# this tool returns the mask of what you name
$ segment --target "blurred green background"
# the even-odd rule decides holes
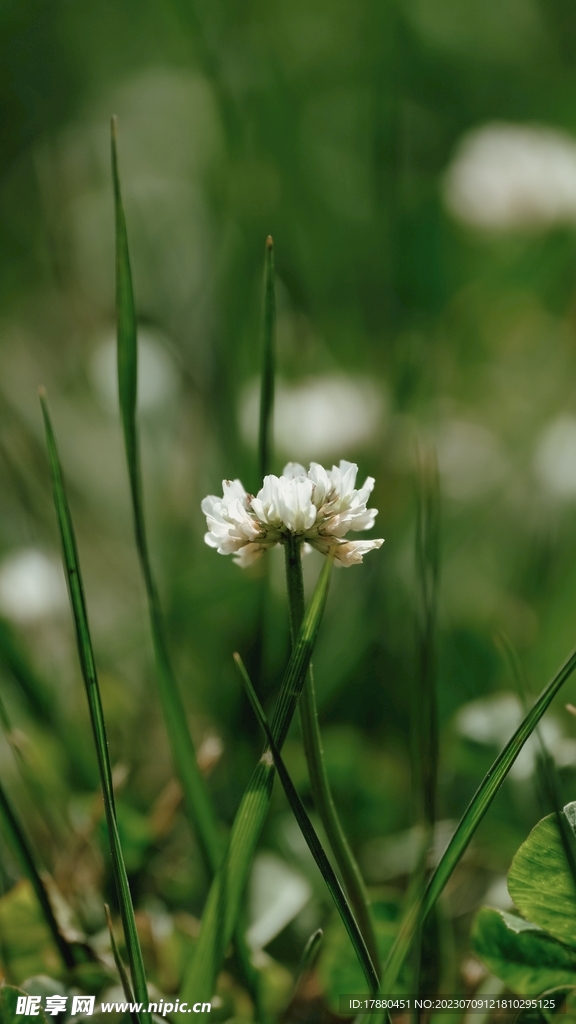
[[[441,737],[439,840],[458,816],[521,713],[497,634],[510,637],[537,692],[576,642],[576,12],[566,0],[373,0],[246,1],[124,0],[79,3],[6,0],[0,12],[2,120],[0,214],[0,584],[2,701],[9,734],[0,745],[0,769],[53,876],[88,934],[102,931],[101,886],[113,902],[95,793],[96,775],[61,571],[37,399],[37,385],[46,384],[71,492],[120,794],[120,815],[133,887],[157,957],[157,981],[167,991],[177,983],[172,936],[192,936],[206,896],[206,879],[179,805],[156,697],[144,604],[133,543],[114,379],[114,265],[108,117],[119,114],[121,168],[141,330],[141,408],[146,497],[154,553],[175,661],[204,768],[222,820],[230,824],[261,744],[232,666],[231,652],[241,650],[272,701],[289,641],[280,552],[272,552],[264,651],[255,650],[261,570],[242,570],[204,545],[200,500],[231,476],[258,488],[254,439],[264,241],[274,235],[278,278],[278,386],[276,462],[351,459],[376,479],[377,534],[387,542],[360,567],[336,573],[315,662],[327,759],[338,805],[370,884],[403,886],[413,849],[409,744],[412,683],[416,676],[415,455],[418,444],[436,446],[441,476],[442,514],[437,676]],[[278,791],[252,886],[252,917],[261,921],[266,892],[292,891],[287,927],[280,912],[260,943],[283,964],[293,966],[310,931],[330,915],[329,902]],[[458,936],[486,896],[507,905],[502,883],[511,855],[542,811],[534,785],[535,747],[523,754],[447,893],[446,912]],[[576,697],[576,682],[569,682],[545,729],[568,800],[576,797],[576,724],[563,705]],[[287,746],[287,761],[306,796],[305,769],[296,733]],[[6,894],[21,873],[8,848],[0,866]],[[320,563],[310,555],[305,571],[310,584]]]

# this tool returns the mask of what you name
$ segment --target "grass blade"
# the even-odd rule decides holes
[[[124,964],[114,935],[112,919],[109,906],[105,902],[104,906],[110,938],[112,953],[120,979],[122,987],[126,1000],[132,1004],[135,1002],[129,978]],[[134,1024],[138,1024],[138,1019],[135,1011],[130,1011],[130,1018]]]
[[[46,888],[37,867],[29,842],[14,810],[3,788],[0,783],[0,812],[3,818],[13,846],[31,883],[42,910],[47,925],[52,935],[54,942],[67,969],[73,968],[77,962],[73,948],[62,934],[54,914]]]
[[[200,934],[189,970],[185,973],[181,999],[207,1001],[212,997],[225,950],[236,922],[257,841],[268,811],[274,778],[274,764],[270,752],[265,750],[252,776],[235,817],[230,835],[226,857],[212,885],[203,916]],[[285,741],[302,689],[316,640],[326,602],[333,559],[327,557],[307,610],[281,685],[272,720],[272,733],[279,750]]]
[[[273,417],[275,366],[275,341],[276,325],[274,249],[272,236],[268,236],[266,243],[264,282],[262,362],[258,451],[259,455],[260,484],[270,471],[273,447]]]
[[[117,341],[119,397],[129,478],[136,546],[147,597],[160,700],[174,766],[182,788],[186,812],[196,836],[208,875],[212,879],[221,860],[222,848],[215,815],[197,760],[196,753],[187,723],[186,710],[171,663],[159,598],[150,559],[145,521],[137,420],[137,366],[138,362],[137,325],[126,224],[121,196],[116,139],[116,119],[112,118],[112,160],[116,229],[116,271]],[[260,1003],[257,975],[250,962],[249,954],[243,936],[239,934],[236,938],[237,957],[249,989],[254,992],[256,1003]]]
[[[120,188],[116,139],[116,121],[112,119],[112,160],[116,225],[116,282],[119,396],[131,496],[136,545],[147,596],[160,699],[175,768],[182,787],[186,809],[195,830],[204,861],[211,878],[216,870],[220,859],[220,846],[215,817],[197,761],[193,742],[187,725],[186,710],[178,687],[169,656],[159,598],[151,566],[145,522],[136,413],[137,393],[137,325],[126,226]]]
[[[547,748],[542,730],[538,725],[535,730],[540,749],[540,755],[537,759],[537,775],[543,814],[548,814],[550,810],[554,812],[566,859],[576,889],[576,839],[572,828],[563,812],[564,802],[554,760]],[[519,697],[526,712],[531,698],[529,684],[518,655],[510,640],[504,633],[500,633],[498,638],[510,671],[514,679]]]
[[[322,875],[351,941],[371,992],[375,994],[378,989],[378,974],[343,889],[317,835],[307,812],[293,784],[274,739],[266,717],[239,654],[235,654],[234,659],[238,668],[249,700],[260,727],[264,733],[286,796],[306,842]]]
[[[109,840],[112,866],[124,931],[133,985],[137,1000],[147,1007],[148,1001],[146,978],[125,865],[117,827],[113,786],[105,724],[98,679],[92,645],[74,529],[68,505],[59,456],[46,402],[45,393],[42,389],[40,395],[56,511],[61,538],[64,567],[67,579],[81,670],[86,690],[99,770]],[[151,1024],[151,1017],[146,1009],[140,1013],[141,1024]]]
[[[473,835],[504,781],[511,767],[527,739],[533,732],[555,696],[576,667],[576,649],[569,656],[552,679],[544,689],[511,738],[502,750],[485,776],[465,812],[422,897],[410,903],[402,919],[397,937],[386,962],[381,983],[381,992],[387,994],[392,992],[400,970],[417,931],[438,899],[469,843]]]
[[[323,928],[318,928],[309,938],[303,951],[296,976],[295,989],[295,994],[299,989],[303,978],[313,969],[318,956],[323,938]]]

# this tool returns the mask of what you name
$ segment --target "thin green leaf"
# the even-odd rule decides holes
[[[112,865],[134,989],[138,1001],[147,1007],[148,1001],[146,978],[127,875],[116,820],[115,803],[105,724],[98,679],[92,645],[74,529],[68,505],[59,456],[46,402],[45,392],[41,390],[40,395],[57,518],[61,537],[64,567],[67,579],[81,670],[86,690],[99,770],[110,848]],[[151,1017],[147,1010],[142,1010],[140,1020],[146,1024],[151,1024]]]
[[[72,947],[62,934],[54,914],[46,888],[38,870],[31,848],[23,828],[3,788],[0,783],[0,812],[3,818],[13,846],[32,885],[42,910],[45,920],[64,963],[67,969],[73,968],[76,963],[76,958]]]
[[[274,764],[269,752],[265,750],[252,776],[235,817],[229,839],[226,857],[212,884],[202,919],[201,929],[194,956],[184,978],[181,999],[207,1001],[213,996],[217,976],[237,919],[255,848],[269,808],[274,776]],[[283,679],[272,720],[272,733],[279,750],[285,741],[302,689],[316,640],[326,602],[333,559],[327,558],[319,577]]]
[[[276,325],[274,249],[272,236],[268,236],[266,243],[264,282],[262,357],[259,434],[258,452],[259,456],[260,482],[270,471],[273,447],[273,418],[275,367],[275,341]]]
[[[384,969],[380,990],[385,994],[392,991],[400,969],[410,948],[418,927],[425,919],[443,890],[471,840],[473,835],[504,781],[511,767],[525,743],[536,727],[555,696],[576,667],[576,651],[573,651],[543,691],[516,731],[495,760],[491,768],[486,774],[463,816],[422,897],[410,902],[401,923],[398,935]]]
[[[299,989],[304,977],[313,969],[320,951],[324,933],[322,928],[318,928],[309,938],[306,944],[301,957],[296,976],[294,991],[296,993]]]
[[[293,784],[274,739],[267,720],[240,656],[235,653],[234,658],[239,671],[250,703],[260,726],[264,733],[285,793],[303,836],[322,875],[350,938],[371,992],[376,993],[378,989],[378,975],[367,947],[342,887],[326,854],[303,804]]]
[[[196,754],[187,723],[186,711],[170,661],[160,603],[150,560],[145,522],[136,413],[137,393],[137,325],[125,217],[121,198],[116,139],[116,122],[112,119],[112,158],[116,227],[116,282],[119,396],[130,486],[136,544],[147,596],[160,699],[173,760],[182,787],[186,810],[196,832],[200,848],[210,877],[215,873],[220,859],[220,846],[215,817],[197,761]]]
[[[535,732],[540,748],[540,755],[537,759],[537,777],[539,785],[541,804],[545,815],[551,808],[554,812],[562,840],[566,860],[576,889],[576,838],[563,811],[563,800],[560,783],[554,761],[547,749],[542,729],[536,727]],[[529,705],[531,697],[529,684],[517,653],[510,640],[504,633],[500,633],[498,639],[516,685],[519,696],[525,711]]]
[[[115,938],[112,919],[109,906],[106,902],[104,905],[113,956],[126,1000],[131,1004],[135,1002],[130,981]],[[138,1024],[137,1014],[132,1010],[129,1015],[134,1024]]]
[[[196,757],[196,753],[187,722],[186,710],[171,663],[160,602],[150,560],[145,520],[136,411],[137,405],[137,325],[126,224],[121,195],[116,138],[116,119],[112,118],[112,165],[114,188],[116,231],[116,272],[117,340],[119,395],[130,487],[136,545],[147,597],[160,701],[173,761],[182,788],[186,813],[195,832],[209,878],[213,877],[221,860],[222,849],[214,811]],[[248,950],[242,936],[238,935],[235,942],[238,960],[250,990],[254,993],[256,1004],[260,1003],[257,975],[250,962]]]

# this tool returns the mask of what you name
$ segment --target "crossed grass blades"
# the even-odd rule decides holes
[[[186,809],[213,880],[204,912],[197,950],[183,978],[181,997],[210,1001],[229,941],[235,935],[237,955],[255,999],[259,1019],[265,1019],[258,1008],[258,984],[238,924],[247,879],[258,838],[268,810],[276,767],[296,816],[347,927],[371,990],[383,993],[390,993],[413,943],[519,753],[553,699],[576,666],[576,651],[571,654],[538,698],[481,783],[440,862],[424,890],[418,887],[409,899],[389,958],[383,969],[371,959],[367,937],[300,802],[281,758],[281,750],[302,692],[327,599],[331,565],[327,558],[296,637],[280,689],[272,721],[269,726],[250,686],[251,702],[266,736],[266,746],[239,807],[225,850],[218,839],[217,818],[200,774],[171,663],[147,542],[140,470],[136,408],[137,386],[137,340],[135,307],[113,127],[113,166],[117,246],[118,364],[121,411],[132,500],[136,543],[147,594],[161,703],[175,767],[181,783]],[[115,948],[118,968],[125,991],[147,1006],[146,977],[117,825],[105,725],[75,539],[56,442],[44,394],[41,398],[55,503],[82,673],[86,690],[105,809],[113,872],[122,921],[129,977]],[[270,240],[267,245],[260,459],[263,466],[269,462],[273,399],[274,353],[273,254]],[[77,954],[60,934],[24,831],[7,799],[0,800],[4,823],[32,883],[67,970]],[[150,1024],[150,1016],[145,1009],[138,1014],[139,1024]]]

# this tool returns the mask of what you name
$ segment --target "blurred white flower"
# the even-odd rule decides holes
[[[502,747],[508,741],[523,719],[524,713],[520,700],[512,693],[499,693],[494,695],[471,702],[459,709],[455,722],[457,731],[462,735],[480,744]],[[529,778],[533,774],[540,749],[540,744],[537,736],[532,734],[524,745],[510,770],[511,777],[521,780]],[[547,749],[562,765],[566,763],[566,752],[559,723],[549,715],[539,726],[540,732]]]
[[[361,562],[365,553],[381,546],[384,540],[348,541],[343,539],[348,532],[368,530],[374,525],[377,510],[367,508],[367,502],[374,485],[374,478],[367,478],[362,488],[355,489],[358,465],[343,460],[329,472],[317,463],[312,463],[308,472],[299,463],[288,463],[280,477],[270,475],[265,477],[263,486],[256,497],[248,494],[239,480],[223,482],[223,498],[209,494],[202,502],[202,510],[206,516],[208,531],[205,535],[205,542],[222,554],[234,553],[236,562],[243,567],[251,565],[268,549],[287,540],[289,533],[326,555],[333,551],[338,564],[348,566]]]
[[[48,556],[40,550],[28,548],[9,555],[0,565],[0,612],[13,620],[24,623],[37,619],[65,607],[67,602],[67,594],[63,572],[59,561]]]
[[[550,494],[560,499],[574,499],[576,495],[576,417],[565,415],[556,419],[545,428],[537,444],[534,460],[534,470],[539,480]]]
[[[279,857],[271,853],[262,852],[256,856],[252,872],[249,897],[251,923],[246,936],[249,946],[254,950],[260,949],[268,944],[303,908],[312,897],[312,888],[307,879],[297,872]]]
[[[308,379],[292,387],[278,381],[276,388],[274,418],[274,443],[279,450],[293,453],[301,459],[331,456],[343,449],[356,447],[372,440],[382,418],[384,402],[382,391],[369,379],[327,375]],[[240,409],[240,424],[244,438],[252,444],[257,442],[260,393],[260,381],[254,381],[245,392]]]
[[[502,479],[506,470],[506,465],[497,437],[483,425],[451,419],[442,425],[436,437],[437,458],[442,481],[443,489],[448,496],[462,500],[473,500],[488,491]]]
[[[488,124],[465,135],[445,175],[443,184],[444,202],[454,217],[473,227],[491,230],[545,228],[556,224],[576,222],[576,140],[566,133],[546,126],[513,124],[503,122]]]
[[[145,413],[166,405],[175,395],[178,389],[178,375],[173,362],[161,341],[159,333],[140,328],[138,340],[138,409],[140,413]],[[119,407],[118,390],[116,339],[112,336],[103,341],[93,352],[90,362],[90,375],[95,392],[104,408],[109,412],[117,412]]]

